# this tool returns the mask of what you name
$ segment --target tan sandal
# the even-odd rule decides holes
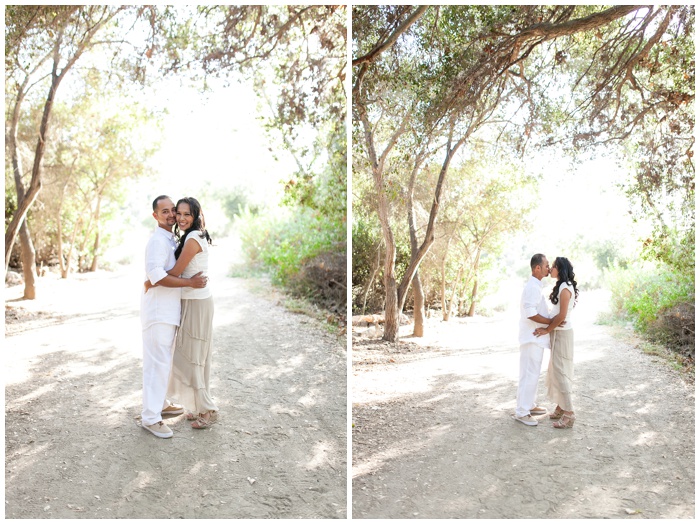
[[[573,413],[570,414],[562,413],[561,419],[553,423],[553,427],[559,429],[568,429],[574,427],[575,417]]]
[[[210,412],[199,414],[196,419],[190,426],[194,429],[205,429],[210,427],[214,425],[218,420],[218,412],[214,411],[208,411]],[[210,418],[206,419],[202,417],[208,413]]]
[[[552,420],[558,420],[562,417],[563,413],[564,413],[558,404],[553,413],[550,414],[549,417]]]

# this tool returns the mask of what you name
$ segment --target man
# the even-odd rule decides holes
[[[161,439],[173,437],[172,430],[162,422],[162,414],[178,415],[184,412],[184,407],[167,402],[166,395],[171,366],[176,330],[180,322],[181,287],[202,288],[206,286],[206,278],[199,273],[188,279],[168,275],[167,271],[175,265],[176,260],[174,254],[177,244],[172,232],[176,217],[176,208],[169,196],[162,195],[153,200],[153,216],[158,224],[148,242],[146,249],[146,277],[153,284],[158,284],[146,293],[142,292],[141,305],[141,314],[143,341],[143,394],[142,427]]]
[[[531,260],[531,276],[526,284],[521,297],[519,333],[520,353],[520,368],[519,381],[516,400],[517,404],[514,419],[530,426],[537,426],[537,421],[533,416],[547,414],[547,409],[536,406],[537,390],[544,350],[549,347],[549,337],[537,337],[533,332],[539,327],[549,325],[548,308],[542,292],[542,279],[550,274],[550,266],[548,260],[543,254],[535,254]]]

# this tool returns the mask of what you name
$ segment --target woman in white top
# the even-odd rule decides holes
[[[209,427],[217,421],[218,409],[211,396],[210,389],[210,375],[213,345],[213,318],[214,308],[211,290],[208,283],[203,289],[183,288],[181,299],[181,320],[177,335],[167,396],[176,399],[189,410],[187,419],[193,421],[191,425],[196,429],[203,429]],[[185,278],[200,272],[206,275],[208,271],[209,246],[211,239],[205,227],[205,222],[199,202],[190,196],[177,201],[175,234],[179,236],[179,244],[175,252],[176,265],[167,273]]]
[[[549,418],[555,420],[553,427],[562,429],[573,427],[575,419],[572,400],[574,367],[573,362],[573,325],[571,314],[579,295],[572,264],[566,257],[557,257],[551,267],[551,277],[556,279],[556,283],[549,298],[553,306],[551,323],[545,328],[539,328],[534,332],[538,336],[549,334],[550,340],[551,354],[547,376],[545,382],[547,389],[547,397],[558,404]]]

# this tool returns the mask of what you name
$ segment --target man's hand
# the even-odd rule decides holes
[[[202,275],[202,272],[200,272],[189,278],[190,283],[190,287],[195,288],[203,288],[207,286],[208,277]]]
[[[144,282],[144,286],[145,290],[144,293],[147,293],[150,288],[154,287],[153,283],[152,285],[149,279]]]

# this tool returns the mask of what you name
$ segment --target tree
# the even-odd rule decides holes
[[[476,306],[478,285],[482,261],[496,258],[500,253],[504,242],[515,233],[527,229],[530,223],[526,220],[514,220],[513,217],[527,217],[535,205],[534,177],[524,176],[522,163],[514,158],[509,160],[507,152],[488,143],[472,142],[466,148],[446,184],[441,219],[436,228],[435,241],[428,256],[424,260],[421,266],[426,275],[425,286],[433,296],[439,295],[442,306],[443,321],[448,321],[454,311],[456,302],[470,301],[472,311]],[[427,210],[431,200],[416,201],[417,214],[422,217],[421,228],[427,219]],[[441,167],[435,162],[426,178],[427,186],[431,186]],[[470,288],[471,298],[465,297]]]
[[[83,89],[76,92],[73,104],[57,103],[54,109],[55,130],[52,142],[55,146],[47,150],[47,184],[52,184],[59,189],[59,196],[53,195],[53,201],[43,201],[44,210],[53,215],[56,225],[58,256],[62,277],[66,278],[70,270],[70,262],[74,249],[78,257],[78,269],[96,271],[101,250],[104,219],[117,206],[125,184],[142,176],[148,176],[152,169],[147,163],[159,144],[153,137],[157,121],[155,111],[144,107],[125,93],[112,92],[106,79],[97,71],[91,71],[84,79]],[[71,237],[65,253],[63,240],[67,225]]]
[[[265,121],[270,134],[292,153],[299,168],[288,187],[292,195],[300,198],[324,183],[316,181],[324,170],[317,165],[332,156],[337,148],[345,150],[346,95],[345,91],[347,30],[345,22],[345,6],[246,5],[242,6],[200,6],[193,12],[190,22],[173,27],[163,12],[157,18],[156,38],[149,50],[150,56],[159,63],[162,71],[203,78],[205,87],[207,77],[245,78],[253,82],[272,115]],[[347,161],[336,157],[341,163],[337,171],[344,174]]]
[[[296,187],[307,186],[304,191],[289,191],[290,201],[308,194],[315,205],[328,209],[334,204],[335,216],[344,215],[345,199],[335,189],[345,186],[345,95],[344,91],[346,35],[344,6],[203,6],[192,8],[164,6],[9,6],[6,10],[6,92],[12,94],[16,103],[6,109],[6,148],[13,150],[12,114],[17,114],[16,122],[26,117],[23,107],[28,92],[46,87],[49,93],[43,104],[43,116],[36,148],[32,157],[33,170],[30,177],[17,162],[15,195],[6,196],[6,267],[19,226],[28,227],[26,218],[42,187],[45,151],[53,139],[51,119],[59,86],[78,62],[94,69],[96,62],[120,86],[130,82],[143,83],[169,74],[188,75],[205,85],[210,75],[234,78],[244,75],[266,89],[274,109],[273,117],[268,120],[271,129],[282,130],[286,146],[301,159],[308,157],[294,180]],[[92,62],[81,58],[97,47],[110,50]],[[296,140],[310,129],[317,133],[311,143]],[[34,261],[23,263],[25,273],[34,267]],[[105,210],[97,199],[92,210]],[[334,162],[330,169],[324,161]]]
[[[10,129],[5,142],[11,153],[17,196],[17,205],[7,226],[5,236],[5,272],[8,267],[12,248],[28,211],[36,199],[42,186],[42,163],[47,144],[50,140],[49,133],[50,122],[57,91],[65,77],[86,50],[95,44],[95,35],[125,7],[95,6],[78,7],[74,6],[13,6],[6,10],[6,85],[8,78],[18,78],[14,90],[14,99]],[[24,187],[22,180],[22,171],[17,150],[17,125],[21,116],[22,106],[29,90],[41,81],[43,64],[50,64],[49,83],[32,163],[31,177],[28,187]],[[35,298],[33,248],[26,240],[23,247],[30,253],[25,254],[24,270],[27,275],[25,293],[25,298]]]
[[[353,95],[353,109],[356,129],[362,129],[364,148],[379,197],[379,216],[388,251],[393,245],[391,227],[381,194],[385,192],[384,169],[398,139],[410,128],[418,128],[424,136],[443,140],[442,176],[437,179],[432,219],[439,213],[442,186],[454,156],[473,134],[496,117],[503,122],[503,139],[509,130],[519,130],[521,148],[535,131],[551,120],[553,105],[538,105],[537,95],[544,100],[548,86],[547,77],[552,69],[565,64],[567,55],[581,57],[590,66],[570,69],[564,77],[573,92],[575,105],[562,113],[563,120],[604,124],[596,132],[609,131],[616,111],[633,106],[625,97],[630,79],[670,26],[665,22],[682,12],[678,7],[651,8],[640,6],[620,6],[599,10],[593,6],[449,6],[428,8],[410,27],[403,23],[413,14],[413,10],[380,6],[356,6],[358,24],[353,26],[355,54],[369,59],[356,61]],[[392,257],[388,255],[385,270],[387,286],[385,340],[396,341],[398,333],[398,317],[409,283],[433,240],[433,225],[429,223],[423,243],[417,251],[399,285],[393,283]],[[396,93],[405,101],[407,91],[413,94],[413,103],[393,112],[389,122],[380,120]],[[401,32],[389,47],[381,45],[400,28]],[[378,155],[375,141],[381,137],[387,144]],[[634,125],[639,125],[646,114],[642,108]],[[612,116],[607,123],[600,118],[604,115]]]

